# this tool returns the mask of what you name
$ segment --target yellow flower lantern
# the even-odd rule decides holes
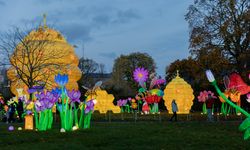
[[[11,86],[10,88],[12,93],[16,95],[18,94],[16,90],[18,88],[24,88],[24,94],[27,94],[28,87],[18,76],[16,68],[23,68],[22,71],[29,76],[30,66],[26,67],[26,66],[22,64],[28,64],[33,61],[37,63],[42,63],[39,65],[47,67],[41,67],[35,71],[32,72],[32,77],[35,77],[34,80],[39,82],[46,83],[45,88],[46,89],[50,90],[58,85],[54,81],[54,77],[59,73],[64,74],[68,74],[69,80],[70,81],[66,84],[66,88],[70,90],[74,89],[77,90],[78,86],[77,82],[81,77],[82,73],[78,67],[79,60],[74,51],[74,47],[67,43],[67,42],[63,36],[57,30],[51,29],[44,25],[44,27],[39,27],[39,29],[31,31],[22,41],[29,43],[30,49],[33,50],[32,53],[33,56],[27,56],[24,50],[24,45],[21,43],[18,44],[10,60],[15,66],[10,67],[7,72],[7,76],[11,81]],[[36,46],[42,43],[40,50],[32,49],[32,45]],[[19,59],[23,62],[15,61]]]
[[[165,105],[166,105],[169,112],[170,113],[172,114],[172,109],[171,104],[173,99],[175,99],[178,106],[178,113],[181,114],[189,114],[190,112],[191,107],[193,104],[194,95],[193,94],[193,90],[189,84],[183,79],[179,77],[179,74],[177,70],[177,76],[173,79],[171,81],[166,87],[164,90],[164,94],[163,98],[165,101]]]

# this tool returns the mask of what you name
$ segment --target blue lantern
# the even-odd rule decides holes
[[[55,82],[61,86],[65,86],[63,85],[67,84],[68,80],[68,75],[66,74],[61,75],[59,72],[55,77]]]

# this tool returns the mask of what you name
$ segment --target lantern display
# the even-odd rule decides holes
[[[59,73],[64,74],[68,74],[69,78],[69,82],[66,84],[66,88],[70,90],[74,89],[77,90],[78,86],[77,82],[81,77],[82,74],[78,66],[79,61],[78,58],[74,52],[74,47],[67,43],[67,42],[63,36],[57,30],[51,29],[44,25],[44,27],[39,27],[39,29],[31,31],[22,41],[25,43],[20,42],[15,49],[10,59],[10,61],[16,66],[12,66],[8,69],[7,74],[8,77],[11,82],[11,92],[16,95],[18,94],[16,90],[18,88],[24,88],[24,94],[28,94],[28,88],[26,84],[20,79],[17,68],[22,68],[23,74],[28,74],[27,81],[30,77],[30,70],[31,66],[34,69],[32,73],[33,80],[38,84],[42,84],[46,83],[44,88],[50,90],[58,85],[54,81],[54,77]],[[27,45],[31,52],[25,52],[25,46]],[[33,62],[37,64],[28,63]],[[31,56],[27,54],[33,54]],[[26,63],[28,65],[22,65]]]
[[[25,129],[28,130],[33,130],[33,115],[26,115],[25,118]]]
[[[108,94],[106,90],[102,90],[99,88],[95,90],[95,96],[94,96],[97,102],[95,105],[95,110],[97,110],[101,113],[105,113],[109,110],[110,110],[114,113],[120,113],[120,109],[119,107],[114,105],[113,103],[114,97],[112,94]],[[89,95],[87,99],[92,99],[93,97],[93,95]]]
[[[171,81],[166,87],[164,91],[164,95],[163,98],[165,101],[165,107],[166,105],[169,112],[170,113],[172,113],[172,109],[171,104],[172,100],[175,99],[178,106],[178,113],[181,114],[189,114],[191,107],[193,103],[194,96],[193,94],[193,90],[189,84],[183,79],[179,77],[179,74],[177,70],[177,76],[173,79]]]

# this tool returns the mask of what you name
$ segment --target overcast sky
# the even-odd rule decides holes
[[[132,52],[145,52],[152,56],[156,63],[157,67],[157,74],[164,76],[165,67],[175,60],[189,57],[188,42],[188,25],[184,18],[188,7],[194,0],[0,0],[0,16],[1,20],[0,27],[0,31],[5,31],[15,26],[19,27],[26,26],[33,24],[40,24],[42,21],[42,14],[47,13],[47,24],[52,26],[63,34],[70,44],[79,46],[75,50],[77,55],[80,57],[84,56],[92,59],[99,63],[105,64],[105,72],[111,72],[114,60],[122,54],[128,54]]]

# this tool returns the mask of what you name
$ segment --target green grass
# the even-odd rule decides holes
[[[136,123],[132,121],[119,121],[110,123],[106,121],[102,122],[93,122],[90,129],[64,133],[59,133],[59,125],[57,122],[52,130],[44,132],[32,131],[18,131],[16,130],[11,132],[7,130],[9,125],[1,123],[0,126],[0,149],[2,150],[6,149],[10,150],[15,149],[21,150],[23,149],[27,150],[48,149],[57,149],[61,150],[66,149],[72,150],[73,149],[82,149],[100,150],[105,149],[109,150],[126,149],[132,150],[136,149],[151,150],[183,149],[187,150],[200,149],[219,149],[217,150],[226,149],[245,149],[250,148],[250,141],[243,141],[243,133],[238,130],[238,127],[241,121],[224,121],[212,123],[208,123],[205,121],[185,121],[175,122],[161,121],[163,122],[155,121],[137,121]],[[15,128],[23,124],[14,124]]]

